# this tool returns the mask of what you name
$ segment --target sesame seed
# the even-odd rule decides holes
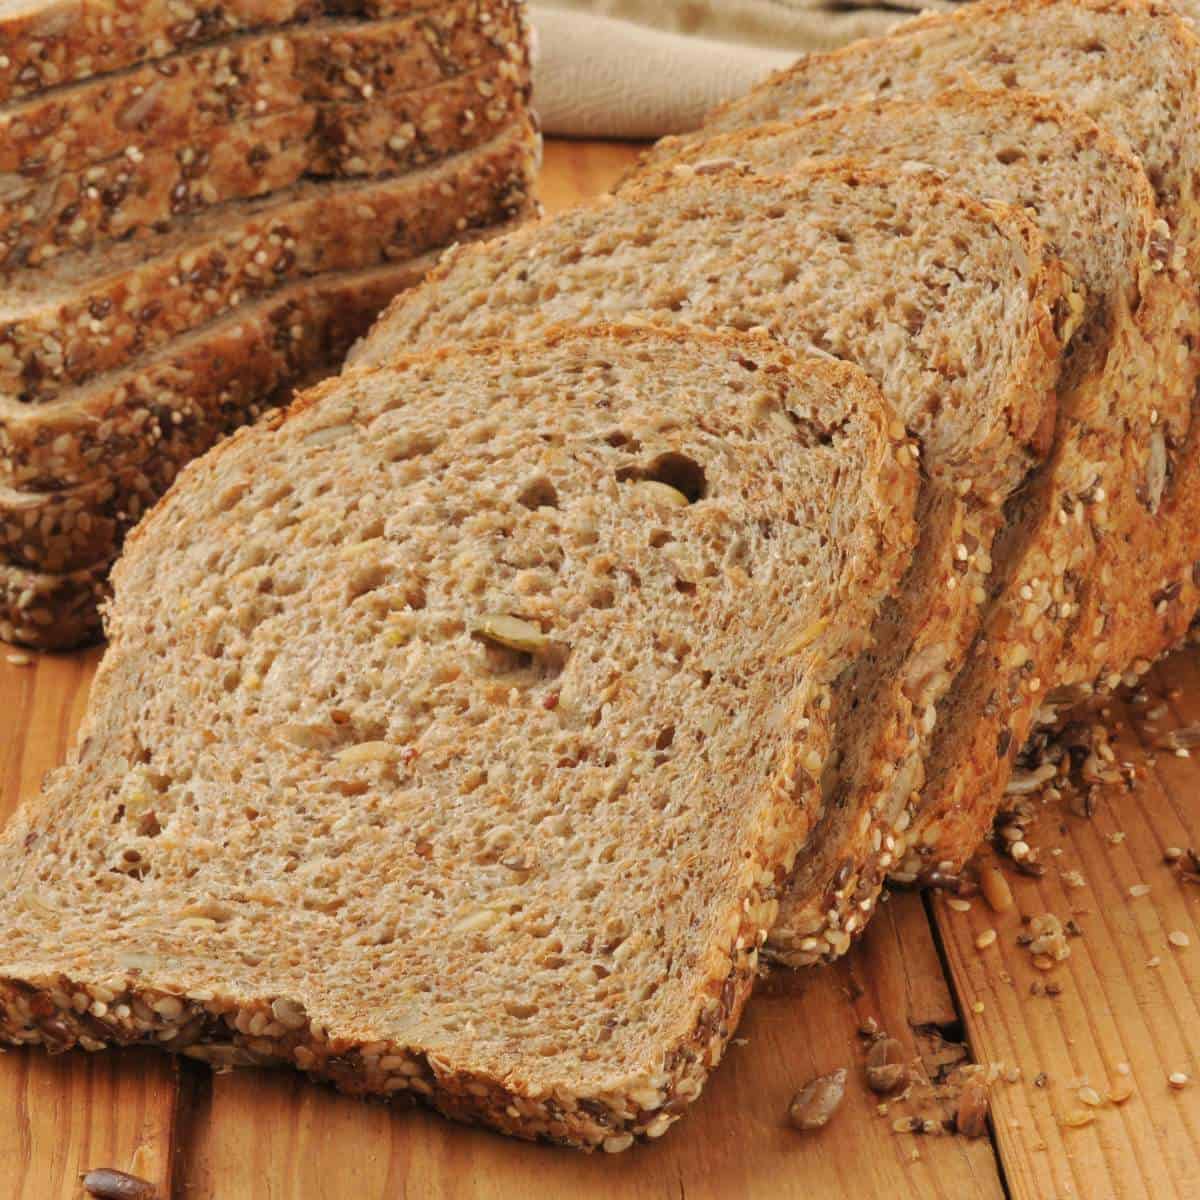
[[[31,665],[33,660],[29,655],[22,653],[11,653],[6,655],[6,660],[11,666],[22,667]]]
[[[1168,935],[1168,942],[1172,945],[1178,948],[1185,948],[1190,946],[1190,938],[1188,934],[1181,930],[1173,930]]]
[[[995,929],[989,929],[980,933],[975,940],[975,945],[977,949],[981,950],[985,949],[995,943],[998,935]]]
[[[977,1000],[971,1004],[971,1011],[976,1014],[982,1014],[985,1010],[985,1006],[983,1001]]]
[[[1134,898],[1140,898],[1148,895],[1151,891],[1151,885],[1144,883],[1140,883],[1129,887],[1129,895]]]
[[[1175,1072],[1169,1075],[1168,1080],[1169,1085],[1174,1089],[1179,1090],[1185,1087],[1189,1082],[1189,1076],[1183,1072]]]
[[[1182,848],[1175,846],[1165,848],[1163,856],[1166,862],[1171,863],[1178,861],[1183,858],[1185,852]]]
[[[1078,1090],[1079,1099],[1084,1103],[1093,1107],[1099,1107],[1103,1102],[1098,1092],[1093,1088],[1089,1086],[1083,1086]]]
[[[950,897],[946,902],[948,907],[957,912],[968,912],[972,907],[969,901],[955,897]]]

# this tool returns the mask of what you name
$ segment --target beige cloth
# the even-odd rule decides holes
[[[538,44],[534,99],[547,133],[584,137],[650,138],[695,128],[709,108],[746,90],[802,53],[885,32],[906,16],[899,8],[919,0],[890,0],[888,9],[824,5],[812,0],[558,0],[532,6]]]

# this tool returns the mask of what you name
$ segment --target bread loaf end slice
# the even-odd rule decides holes
[[[907,440],[868,379],[850,366],[794,356],[763,338],[641,328],[585,330],[404,358],[323,384],[283,417],[246,429],[194,464],[132,537],[115,572],[110,639],[75,749],[0,839],[7,898],[0,908],[0,1037],[55,1049],[149,1042],[219,1066],[280,1062],[359,1094],[414,1097],[457,1119],[484,1122],[506,1133],[615,1152],[665,1132],[697,1095],[735,1028],[792,859],[807,830],[830,741],[829,693],[910,555],[916,468]],[[69,998],[82,992],[95,1002],[81,1015]]]

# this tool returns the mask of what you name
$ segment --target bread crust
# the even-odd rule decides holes
[[[526,202],[536,164],[536,140],[522,118],[484,146],[417,172],[364,184],[355,181],[307,183],[261,199],[220,206],[153,238],[124,244],[99,260],[86,250],[59,260],[47,272],[23,273],[0,306],[0,404],[12,452],[6,460],[15,478],[28,468],[21,446],[35,437],[38,424],[72,407],[70,390],[164,348],[179,337],[298,280],[417,258],[451,243],[470,230],[505,222]]]
[[[305,103],[283,111],[198,131],[184,143],[147,144],[81,170],[34,181],[11,193],[0,210],[0,264],[36,267],[65,254],[101,253],[106,244],[132,235],[146,237],[168,230],[193,215],[232,200],[257,198],[295,186],[307,178],[370,180],[419,169],[478,146],[495,136],[523,105],[525,86],[506,75],[503,59],[450,79],[373,101]]]
[[[205,130],[311,103],[346,101],[376,103],[389,96],[432,85],[489,62],[506,65],[515,83],[528,82],[528,57],[518,0],[457,0],[436,17],[413,16],[378,22],[320,21],[283,32],[250,34],[159,62],[144,62],[121,73],[52,90],[0,109],[0,170],[28,178],[56,171],[82,170],[126,152],[128,147],[183,145]]]
[[[132,5],[116,0],[31,0],[22,12],[7,12],[0,21],[0,103],[94,76],[106,74],[249,31],[301,25],[328,17],[387,19],[420,15],[430,24],[436,23],[439,7],[424,0],[224,0],[197,8],[170,0],[146,0]],[[490,0],[475,7],[481,18],[504,12],[507,0]]]
[[[0,562],[0,640],[44,651],[61,651],[74,649],[98,640],[101,630],[100,607],[109,593],[107,581],[110,563],[105,561],[68,573],[44,573]]]
[[[110,616],[113,639],[97,676],[75,750],[39,798],[25,805],[0,839],[0,859],[14,866],[12,896],[0,922],[23,931],[20,946],[6,935],[0,969],[0,1040],[59,1049],[143,1043],[174,1049],[218,1067],[263,1063],[289,1064],[351,1093],[425,1102],[456,1119],[482,1122],[515,1136],[617,1152],[643,1137],[660,1137],[696,1097],[732,1033],[754,979],[759,950],[776,908],[775,892],[803,835],[820,765],[811,756],[828,742],[827,688],[857,651],[866,612],[893,586],[910,554],[917,470],[907,439],[866,377],[842,364],[802,358],[756,336],[603,327],[589,330],[557,330],[518,346],[488,344],[466,352],[444,349],[329,381],[259,426],[243,430],[185,470],[178,484],[133,535],[114,577],[117,596]],[[248,470],[271,496],[284,478],[261,457],[292,447],[326,447],[326,437],[415,402],[422,373],[443,371],[460,387],[470,361],[524,366],[544,355],[584,353],[608,370],[626,354],[657,349],[687,363],[717,361],[788,396],[846,396],[833,412],[851,412],[853,445],[841,456],[836,499],[823,488],[809,499],[822,505],[845,504],[855,515],[843,568],[819,606],[829,610],[808,639],[783,652],[797,658],[786,670],[798,685],[775,714],[788,734],[768,771],[770,792],[727,810],[742,831],[734,866],[715,881],[720,906],[697,939],[683,1004],[672,1006],[650,1041],[581,1075],[552,1062],[522,1037],[497,1070],[471,1035],[450,1043],[435,1027],[429,1037],[400,1033],[371,1008],[347,1009],[321,994],[323,984],[308,962],[294,984],[281,988],[291,951],[254,969],[245,955],[226,971],[213,955],[216,917],[190,916],[191,926],[171,928],[178,905],[192,898],[187,878],[164,904],[164,920],[138,945],[75,942],[63,961],[50,961],[41,939],[25,939],[31,923],[58,919],[47,897],[67,881],[34,882],[36,859],[59,837],[87,807],[73,778],[89,778],[92,757],[117,768],[130,730],[112,702],[128,693],[153,595],[140,582],[164,555],[176,560],[181,520],[194,510],[201,530],[212,524],[193,504],[227,513],[245,492]],[[743,428],[713,406],[699,422],[689,406],[679,420],[719,457],[721,429]],[[193,633],[204,633],[217,612],[182,613],[168,600],[183,639],[173,679],[184,681]],[[655,376],[645,386],[657,389],[646,432],[675,404]],[[623,413],[617,392],[598,396],[598,411]],[[783,438],[770,410],[752,419],[769,421],[774,446]],[[227,799],[242,812],[249,796],[240,784]],[[257,492],[247,498],[247,514],[263,513]],[[783,418],[788,442],[802,430]],[[168,827],[155,835],[159,847],[174,836]],[[765,598],[771,585],[746,582]],[[744,419],[730,388],[730,412]],[[400,864],[389,855],[387,881]]]

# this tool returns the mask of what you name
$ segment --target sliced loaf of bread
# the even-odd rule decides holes
[[[843,952],[875,906],[884,873],[903,855],[922,763],[914,742],[933,725],[934,705],[961,665],[986,605],[991,544],[1002,522],[1002,507],[1038,460],[1053,429],[1061,346],[1084,308],[1033,225],[1015,209],[984,206],[925,173],[828,163],[770,178],[746,176],[730,157],[637,183],[597,206],[518,233],[480,252],[453,253],[425,286],[396,301],[353,359],[381,363],[408,345],[535,328],[547,321],[634,311],[694,323],[764,328],[782,340],[856,361],[878,379],[908,428],[922,439],[922,463],[930,478],[920,504],[922,540],[904,589],[882,613],[873,652],[834,692],[845,721],[845,764],[834,763],[826,782],[827,817],[845,836],[817,839],[804,853],[820,883],[804,878],[804,911],[781,930],[783,953],[816,957]]]
[[[1173,7],[1150,0],[986,0],[956,14],[920,18],[886,38],[863,41],[833,53],[810,56],[712,117],[712,131],[797,115],[828,103],[828,95],[931,95],[965,72],[989,85],[1047,93],[1090,114],[1135,150],[1155,188],[1164,225],[1156,253],[1170,269],[1200,278],[1200,49],[1193,27]],[[1111,689],[1128,670],[1141,671],[1183,636],[1200,606],[1200,413],[1195,395],[1185,404],[1176,389],[1157,397],[1156,430],[1134,447],[1140,468],[1121,475],[1116,495],[1102,488],[1087,507],[1088,520],[1112,528],[1072,615],[1074,630],[1051,678],[1037,677],[1048,699],[1041,717],[1052,721],[1058,706],[1098,689]],[[929,860],[953,872],[974,847],[975,829],[958,821],[974,813],[961,764],[969,754],[978,768],[1006,772],[1005,758],[1020,748],[979,743],[938,753],[928,791],[930,810],[943,816]],[[943,726],[979,730],[966,709],[946,714]],[[1170,357],[1197,351],[1194,337]],[[985,693],[971,700],[976,707],[989,699]],[[1010,669],[997,659],[995,671]]]
[[[323,384],[288,415],[245,430],[194,464],[131,538],[115,571],[108,646],[71,756],[0,837],[0,1039],[58,1049],[147,1042],[219,1066],[287,1063],[357,1094],[412,1098],[511,1134],[615,1152],[665,1132],[697,1095],[738,1023],[791,860],[808,829],[832,735],[828,696],[910,556],[917,474],[902,431],[868,378],[848,365],[793,356],[765,338],[646,329],[573,332],[405,358]]]
[[[295,185],[305,178],[365,178],[391,175],[425,166],[488,141],[511,123],[522,102],[523,84],[499,75],[494,63],[440,83],[373,101],[304,104],[281,112],[202,130],[183,143],[148,143],[81,170],[16,184],[0,196],[0,266],[38,266],[65,253],[100,252],[105,242],[135,234],[160,232],[183,217],[230,200],[263,196]]]
[[[8,280],[0,304],[0,402],[6,415],[68,398],[72,388],[168,345],[175,339],[289,283],[331,271],[347,271],[414,258],[454,242],[467,229],[506,221],[526,197],[510,194],[533,178],[536,151],[526,125],[519,121],[487,144],[428,168],[379,181],[304,182],[261,199],[220,205],[177,223],[165,233],[115,244],[101,252],[75,251],[38,270],[20,272]],[[29,410],[24,418],[36,422],[38,414]]]
[[[1060,393],[1055,446],[1009,507],[1009,527],[994,547],[948,537],[939,544],[944,578],[979,555],[990,557],[989,608],[975,647],[952,687],[933,631],[917,612],[902,620],[889,610],[877,653],[864,657],[853,692],[860,698],[841,749],[844,802],[827,806],[823,823],[804,852],[771,940],[776,954],[799,966],[828,951],[819,936],[833,894],[867,899],[863,865],[890,836],[912,790],[922,791],[932,747],[959,782],[957,809],[947,815],[927,796],[911,829],[907,862],[888,857],[901,875],[942,870],[951,844],[973,852],[999,808],[1013,757],[1026,740],[1071,637],[1106,540],[1137,537],[1140,524],[1154,521],[1157,503],[1096,510],[1091,498],[1103,492],[1117,499],[1130,479],[1147,482],[1162,412],[1186,412],[1197,380],[1187,344],[1200,345],[1197,307],[1191,289],[1164,262],[1163,222],[1141,163],[1120,141],[1073,108],[1028,93],[957,86],[926,99],[871,101],[817,110],[803,118],[685,144],[677,163],[695,165],[733,155],[763,171],[786,171],[802,160],[853,153],[922,170],[932,168],[963,189],[1002,201],[1031,214],[1082,289],[1087,301]],[[909,732],[905,757],[888,761],[879,752],[902,730]],[[901,726],[889,736],[887,713]]]
[[[7,0],[0,14],[0,103],[84,78],[115,72],[147,60],[160,59],[187,48],[225,39],[245,31],[287,26],[328,16],[388,18],[420,11],[433,30],[446,15],[423,0],[218,0],[194,7],[174,0],[140,0],[130,5],[107,0]],[[511,10],[511,0],[474,0],[472,18],[483,25]]]
[[[283,32],[251,34],[165,60],[146,62],[118,74],[53,89],[21,102],[0,106],[0,170],[27,177],[79,170],[125,152],[129,146],[182,144],[206,129],[315,102],[354,101],[377,102],[389,95],[432,84],[488,62],[504,63],[523,80],[529,76],[518,1],[512,0],[492,10],[493,19],[482,25],[477,21],[478,0],[455,0],[433,21],[424,14],[381,22],[320,21]]]

